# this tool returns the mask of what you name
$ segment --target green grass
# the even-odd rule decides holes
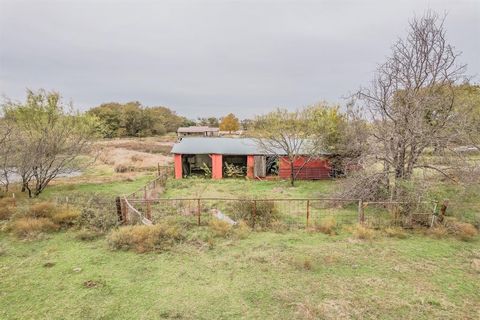
[[[47,187],[41,195],[41,198],[51,198],[57,196],[66,196],[77,193],[86,194],[99,194],[108,197],[112,197],[129,193],[141,188],[150,180],[154,179],[154,175],[149,173],[145,174],[132,180],[121,180],[99,183],[88,183],[66,184],[60,184]]]
[[[183,243],[170,252],[159,254],[140,254],[110,251],[104,238],[91,242],[81,242],[75,239],[75,232],[52,234],[48,239],[34,242],[18,241],[0,232],[1,251],[0,258],[0,319],[159,319],[166,318],[189,319],[308,319],[325,318],[422,319],[445,318],[479,319],[480,287],[479,274],[471,266],[472,259],[480,259],[479,240],[472,242],[462,242],[450,238],[438,240],[414,234],[403,240],[381,237],[369,242],[352,241],[346,233],[336,236],[298,232],[279,234],[269,232],[252,234],[245,240],[217,239],[213,248]],[[88,281],[96,282],[96,287],[89,288],[84,285]]]
[[[200,178],[187,178],[179,180],[169,180],[167,184],[167,190],[163,197],[170,198],[195,197],[201,197],[205,198],[212,197],[237,198],[241,196],[256,198],[295,198],[326,197],[335,189],[336,182],[331,180],[307,181],[297,181],[294,188],[290,186],[290,182],[285,180],[270,181],[247,180],[242,178],[232,179],[215,180]]]

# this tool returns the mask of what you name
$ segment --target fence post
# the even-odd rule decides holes
[[[257,207],[256,202],[258,201],[254,200],[253,200],[252,217],[252,229],[256,228],[255,227],[256,221],[256,211]]]
[[[13,206],[15,209],[16,206],[16,202],[15,193],[12,193],[13,202]]]
[[[148,199],[147,198],[147,186],[144,186],[144,200]]]
[[[161,164],[157,163],[157,176],[160,176],[160,165]]]
[[[122,205],[123,203],[122,207],[124,212],[123,213],[123,217],[124,217],[123,219],[124,223],[128,223],[128,207],[126,203],[126,200],[124,199],[122,199]]]
[[[118,195],[115,199],[117,215],[118,217],[118,221],[123,222],[123,217],[122,208],[121,199]]]
[[[201,210],[200,199],[197,199],[197,221],[199,227],[201,223]]]
[[[306,228],[310,227],[309,226],[310,210],[310,200],[307,200],[306,216]]]
[[[359,223],[362,224],[364,223],[365,218],[364,213],[363,200],[360,199],[358,202],[358,215]]]

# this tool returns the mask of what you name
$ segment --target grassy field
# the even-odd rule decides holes
[[[23,242],[0,233],[1,248],[0,263],[0,319],[273,319],[338,319],[355,318],[378,319],[479,319],[480,292],[479,269],[475,270],[472,261],[480,258],[479,240],[464,242],[449,238],[439,240],[420,235],[411,235],[405,239],[388,238],[381,236],[371,241],[353,240],[347,232],[333,237],[317,233],[295,232],[280,234],[268,232],[252,233],[247,239],[239,240],[216,239],[213,245],[208,246],[192,243],[181,244],[169,252],[158,254],[141,254],[109,250],[104,238],[91,242],[78,241],[73,231],[51,235],[43,241]]]
[[[235,179],[225,179],[217,181],[212,181],[211,179],[195,178],[186,178],[188,179],[174,180],[172,179],[168,181],[166,191],[163,197],[168,198],[197,197],[201,197],[205,198],[212,197],[236,198],[240,197],[257,198],[296,198],[325,197],[332,193],[335,188],[336,182],[328,180],[312,181],[297,181],[294,188],[290,186],[290,182],[285,180],[271,181],[246,180],[241,178]]]
[[[8,232],[6,221],[0,221],[0,319],[395,319],[480,319],[480,236],[466,242],[445,234],[439,239],[425,235],[419,230],[406,234],[405,238],[388,237],[384,231],[374,231],[376,236],[370,240],[358,240],[343,222],[334,236],[305,231],[303,227],[277,233],[271,231],[250,232],[245,239],[214,237],[208,221],[202,220],[202,227],[190,226],[187,238],[167,252],[141,254],[130,251],[113,251],[108,246],[107,233],[92,241],[79,240],[77,227],[64,231],[44,234],[33,240],[19,240]],[[331,196],[339,186],[338,181],[299,181],[293,189],[287,181],[256,181],[241,179],[226,179],[219,181],[200,178],[168,180],[164,198],[316,198]],[[58,179],[40,195],[41,200],[78,195],[87,196],[95,194],[107,199],[137,190],[154,177],[154,172],[141,168],[123,173],[115,172],[115,166],[106,162],[90,167],[79,177]],[[474,221],[480,212],[479,185],[463,191],[460,187],[446,184],[438,187],[431,196],[450,200],[448,214]],[[357,206],[317,208],[312,203],[311,216],[330,214],[336,218],[347,217],[354,225],[357,220]],[[155,152],[132,142],[116,141],[116,147],[141,152]],[[376,207],[366,207],[367,218],[376,213]],[[184,216],[192,226],[196,216]],[[298,208],[302,219],[305,209],[302,203]],[[19,204],[29,202],[18,195]],[[156,141],[159,150],[164,147],[161,141]]]

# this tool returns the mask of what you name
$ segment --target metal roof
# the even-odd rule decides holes
[[[235,155],[263,155],[267,154],[254,139],[246,138],[233,138],[211,137],[186,137],[174,145],[171,151],[174,154],[212,154]],[[279,155],[286,154],[282,150],[278,150],[275,154]]]
[[[211,132],[215,132],[219,131],[219,128],[215,128],[206,126],[191,126],[187,127],[179,127],[177,130],[177,132],[182,133],[192,133]]]

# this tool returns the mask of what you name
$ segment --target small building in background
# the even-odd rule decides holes
[[[220,137],[214,138],[192,137],[186,137],[174,145],[171,151],[174,155],[175,171],[175,177],[179,179],[191,175],[207,175],[216,180],[234,174],[238,176],[244,175],[250,178],[272,178],[276,177],[289,179],[292,171],[290,164],[285,155],[280,152],[276,154],[267,154],[260,148],[254,139],[244,138],[228,138]],[[327,179],[333,177],[333,170],[328,152],[312,159],[307,155],[298,157],[294,164],[293,169],[297,179]]]
[[[194,136],[207,137],[211,137],[218,136],[219,134],[219,128],[210,127],[206,126],[191,126],[187,127],[179,127],[177,130],[177,136],[181,138],[181,137]]]

